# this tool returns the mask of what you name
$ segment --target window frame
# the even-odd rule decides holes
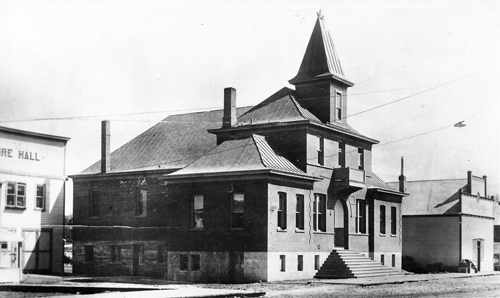
[[[303,255],[298,255],[297,258],[297,271],[303,271],[304,267],[303,269]]]
[[[99,190],[91,189],[93,190],[89,190],[89,217],[93,217],[96,218],[100,216],[100,192]]]
[[[165,261],[164,254],[163,245],[157,245],[157,263],[159,264],[163,264]]]
[[[322,136],[317,136],[318,138],[317,159],[317,163],[322,166],[324,166],[324,137]]]
[[[397,209],[395,206],[391,206],[391,235],[397,235]]]
[[[365,166],[364,155],[364,149],[362,148],[358,148],[358,169],[360,170],[364,170]]]
[[[121,262],[121,246],[117,245],[111,245],[110,247],[111,251],[110,258],[110,262],[113,263]]]
[[[192,196],[191,207],[191,228],[194,229],[204,229],[203,221],[204,207],[205,203],[205,199],[203,194],[197,194]],[[202,207],[201,209],[196,209],[196,199],[198,198],[201,197],[201,201]],[[199,215],[200,221],[199,223],[200,225],[199,227],[197,221]]]
[[[379,233],[382,235],[386,235],[386,206],[384,205],[380,205],[379,212],[379,218],[380,216],[379,223]]]
[[[5,184],[7,184],[6,191],[6,208],[19,209],[26,209],[26,194],[27,184],[24,182],[15,182],[9,181]],[[20,189],[19,191],[20,186],[22,186],[24,190],[23,191],[23,195],[19,194]],[[13,193],[9,193],[9,188],[12,184],[13,188]],[[12,204],[9,204],[9,197],[13,198],[12,199]],[[20,205],[19,205],[20,200],[24,204]],[[19,199],[22,198],[22,200]]]
[[[180,267],[180,271],[189,271],[189,255],[187,254],[180,254],[179,258],[180,264],[179,262]]]
[[[304,206],[305,208],[304,201],[304,195],[300,194],[296,194],[296,230],[303,231],[304,231],[304,225],[305,213]]]
[[[343,94],[340,92],[336,91],[335,100],[335,121],[341,122],[343,114],[342,105]]]
[[[84,258],[83,262],[86,263],[90,263],[94,262],[94,254],[93,245],[85,245],[83,246],[84,252]]]
[[[366,208],[366,202],[365,200],[357,199],[356,202],[356,218],[355,222],[356,228],[355,226],[356,233],[363,234],[367,234],[366,224],[367,220],[366,215],[367,215]]]
[[[277,220],[277,226],[278,230],[285,231],[287,230],[287,196],[285,192],[278,192],[278,199]]]
[[[344,166],[345,168],[345,143],[343,142],[339,142],[338,145],[338,166],[343,168]]]
[[[148,193],[147,189],[146,189],[140,187],[136,188],[136,189],[134,201],[135,201],[134,208],[134,213],[136,217],[146,217],[147,215],[147,197]]]
[[[201,269],[201,256],[198,254],[190,254],[191,263],[190,266],[191,271],[200,271]]]
[[[278,256],[280,257],[280,271],[282,272],[286,272],[286,257],[287,256],[283,255]]]
[[[313,216],[313,230],[316,232],[326,232],[326,195],[324,194],[315,193],[314,195]]]
[[[319,270],[320,268],[320,255],[314,255],[314,270]]]
[[[231,215],[230,219],[231,223],[230,224],[231,229],[243,229],[245,225],[244,222],[244,213],[245,197],[244,193],[238,192],[237,193],[233,193],[231,196]],[[242,205],[242,209],[240,210],[235,210],[235,200],[236,196],[238,196],[241,195],[243,199]]]
[[[38,210],[45,211],[46,209],[46,185],[44,184],[37,184],[35,188],[35,209]],[[42,188],[42,192],[41,197],[38,192],[40,186]],[[39,200],[40,198],[41,200],[41,206],[38,206]]]

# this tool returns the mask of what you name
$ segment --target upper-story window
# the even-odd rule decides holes
[[[319,231],[326,232],[326,196],[322,194],[315,194],[315,199],[313,209],[313,230],[315,231]]]
[[[342,120],[342,94],[337,92],[336,94],[335,109],[336,114],[335,115],[335,120],[340,121]]]
[[[356,232],[359,233],[365,234],[366,232],[366,201],[362,200],[356,200]]]
[[[244,194],[240,193],[235,193],[232,198],[231,207],[231,228],[243,228],[244,226]]]
[[[195,228],[203,228],[203,221],[204,201],[204,196],[202,195],[196,195],[193,197],[192,210],[192,227]]]
[[[45,208],[45,185],[37,185],[36,188],[36,193],[35,208],[44,210]]]
[[[358,167],[360,170],[364,170],[364,152],[363,148],[358,148]]]
[[[91,190],[89,193],[89,216],[94,217],[95,217],[99,216],[100,206],[100,195],[99,191],[95,190]]]
[[[297,194],[296,197],[296,229],[299,230],[304,230],[304,195],[300,194]]]
[[[345,143],[341,142],[339,142],[338,145],[338,163],[339,167],[345,167]]]
[[[286,230],[287,226],[287,198],[286,193],[282,192],[278,192],[279,199],[279,203],[277,215],[277,219],[278,229],[282,230]]]
[[[147,214],[147,190],[143,189],[137,189],[135,199],[135,215],[138,216],[146,216]]]
[[[317,157],[317,163],[320,165],[324,165],[324,138],[320,136],[319,138],[318,136],[318,140]]]
[[[9,207],[24,208],[26,207],[26,184],[22,183],[8,182],[7,185],[7,204],[5,204]]]

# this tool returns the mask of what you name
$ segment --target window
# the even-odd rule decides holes
[[[193,197],[192,210],[192,227],[195,228],[203,228],[203,220],[204,200],[204,196],[202,195],[196,195]]]
[[[138,216],[146,216],[147,214],[147,190],[143,189],[137,189],[136,193],[135,202],[135,215]]]
[[[231,227],[234,228],[243,228],[244,224],[244,194],[233,194],[232,205]]]
[[[279,199],[279,204],[277,213],[278,229],[282,230],[286,230],[287,226],[287,200],[286,193],[280,192],[278,193]]]
[[[341,142],[339,142],[338,149],[338,163],[339,167],[345,167],[345,143]]]
[[[335,120],[341,121],[342,119],[342,95],[341,93],[337,93],[336,96],[335,106],[336,110]]]
[[[397,229],[397,213],[396,207],[391,207],[391,233],[392,235],[396,235]]]
[[[356,200],[356,232],[359,233],[365,234],[366,232],[366,201],[362,200]]]
[[[36,188],[36,195],[35,208],[41,209],[44,210],[45,208],[45,185],[37,185]]]
[[[303,255],[298,255],[298,271],[303,271]]]
[[[317,163],[320,165],[324,165],[324,138],[322,137],[318,137],[317,159]]]
[[[286,256],[284,255],[280,255],[280,271],[285,272],[286,270]]]
[[[315,270],[319,270],[320,268],[320,257],[319,255],[315,255],[314,260],[314,268]]]
[[[200,269],[200,255],[191,255],[191,270],[195,271],[199,271]]]
[[[186,254],[181,254],[180,257],[180,270],[188,270],[188,255]]]
[[[396,263],[396,258],[395,254],[392,254],[392,267],[393,267],[397,266],[395,265]]]
[[[382,254],[381,257],[381,264],[384,265],[385,265],[385,255]]]
[[[296,229],[300,230],[304,230],[304,196],[300,194],[299,194],[297,195],[296,196]]]
[[[7,182],[7,207],[25,208],[26,206],[25,196],[26,192],[26,184],[22,183]]]
[[[244,264],[244,254],[240,253],[237,253],[233,254],[233,259],[232,257],[233,263],[233,268],[243,268]]]
[[[326,196],[322,194],[315,194],[315,200],[313,208],[314,217],[313,218],[313,230],[315,231],[319,231],[326,232]]]
[[[89,209],[89,214],[91,217],[95,217],[99,216],[99,207],[100,201],[99,203],[100,196],[99,191],[93,190],[91,192],[90,190]]]
[[[157,248],[157,262],[159,263],[163,263],[164,261],[163,251],[163,247],[162,245],[158,245]]]
[[[140,264],[144,264],[144,253],[145,255],[144,245],[138,245],[138,263]]]
[[[120,262],[121,260],[121,247],[119,246],[113,246],[115,245],[111,246],[111,262]]]
[[[362,148],[358,148],[358,169],[363,170],[364,168],[364,150]]]
[[[93,246],[91,245],[85,245],[84,248],[84,262],[92,262],[94,261],[93,254]]]
[[[380,207],[380,234],[386,234],[386,206],[382,205]]]

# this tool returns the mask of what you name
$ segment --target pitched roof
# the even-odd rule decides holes
[[[322,122],[310,112],[298,104],[295,99],[295,91],[289,88],[285,87],[249,110],[240,117],[238,117],[238,125],[255,124],[273,122],[280,122],[302,120],[309,120],[320,123]]]
[[[409,181],[405,182],[405,192],[410,195],[403,200],[402,211],[402,215],[426,215],[449,214],[457,214],[460,212],[459,203],[459,196],[458,192],[459,188],[463,188],[467,183],[467,179],[445,179],[443,180]],[[392,182],[388,184],[394,186],[398,185],[398,182]]]
[[[366,175],[366,180],[368,188],[369,189],[381,189],[390,191],[394,192],[398,192],[399,191],[395,189],[385,182],[373,172],[367,172]]]
[[[222,110],[209,111],[176,115],[169,116],[127,143],[118,149],[111,153],[111,172],[117,172],[137,170],[168,169],[177,169],[185,166],[212,149],[216,146],[216,136],[207,132],[207,129],[220,128],[223,114]],[[100,173],[100,160],[82,172],[81,174]],[[237,108],[237,115],[241,115],[251,107]]]
[[[298,82],[321,78],[334,78],[345,83],[350,86],[353,86],[353,83],[347,80],[344,75],[332,38],[324,23],[324,18],[319,11],[317,20],[310,39],[300,67],[297,75],[292,79],[289,82],[293,84]]]
[[[263,136],[253,134],[250,138],[231,140],[224,142],[181,170],[164,176],[169,177],[179,177],[227,173],[261,171],[271,171],[284,174],[299,176],[304,178],[315,179],[296,167],[289,161],[285,158],[276,154],[276,153],[267,142]]]

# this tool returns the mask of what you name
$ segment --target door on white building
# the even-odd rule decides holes
[[[23,230],[23,236],[25,240],[23,244],[23,250],[24,270],[35,272],[48,272],[52,271],[52,257],[51,253],[52,249],[52,229],[44,229],[40,230]]]
[[[484,261],[484,239],[474,239],[473,242],[473,253],[474,253],[473,257],[473,261],[476,265],[478,271],[481,271],[481,262]]]

